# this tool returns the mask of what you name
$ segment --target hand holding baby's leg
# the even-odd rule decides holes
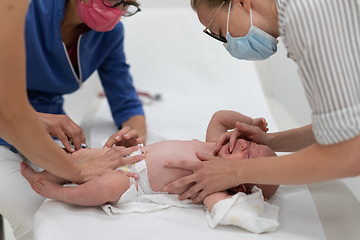
[[[84,206],[97,206],[109,202],[117,202],[120,198],[123,193],[129,188],[130,184],[129,177],[116,171],[112,171],[105,174],[100,177],[95,178],[83,184],[76,186],[72,186],[64,187],[60,185],[51,182],[47,180],[40,177],[37,180],[34,185],[34,188],[36,192],[45,197],[73,204]]]
[[[22,174],[24,178],[26,178],[32,187],[34,183],[38,177],[41,177],[49,181],[56,183],[61,184],[65,183],[66,180],[51,173],[46,171],[46,170],[39,172],[34,171],[28,164],[23,161],[20,165],[21,165],[21,174]]]

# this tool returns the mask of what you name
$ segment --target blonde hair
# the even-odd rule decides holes
[[[225,1],[229,1],[227,0],[190,0],[191,7],[196,11],[198,6],[199,6],[200,2],[203,2],[206,6],[210,8],[218,7]],[[227,4],[224,4],[224,6],[227,6]]]

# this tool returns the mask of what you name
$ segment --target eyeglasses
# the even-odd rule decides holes
[[[141,10],[139,7],[139,3],[138,3],[134,1],[126,1],[126,2],[123,0],[102,0],[103,4],[108,7],[110,8],[114,8],[119,6],[119,5],[123,4],[123,9],[122,7],[123,15],[124,17],[128,17],[132,16],[141,11]]]
[[[203,32],[217,40],[223,42],[223,43],[227,43],[227,42],[226,38],[218,34],[213,33],[209,30],[210,26],[211,25],[213,21],[216,17],[220,10],[223,6],[227,0],[224,0],[224,1],[221,5],[217,11],[214,16],[206,27],[203,31]]]

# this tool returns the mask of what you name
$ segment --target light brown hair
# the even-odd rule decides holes
[[[204,3],[207,7],[211,8],[220,7],[220,6],[224,1],[229,2],[231,1],[229,0],[190,0],[191,7],[196,11],[197,7],[199,6],[200,2]],[[228,6],[228,3],[225,3],[223,7]]]

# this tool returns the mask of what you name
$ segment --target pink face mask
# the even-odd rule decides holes
[[[83,3],[82,0],[78,0],[77,7],[78,13],[80,20],[84,23],[90,28],[96,31],[100,32],[104,32],[112,30],[116,24],[120,22],[120,19],[123,13],[123,11],[117,8],[109,8],[103,4],[102,0],[90,0],[86,3]]]

